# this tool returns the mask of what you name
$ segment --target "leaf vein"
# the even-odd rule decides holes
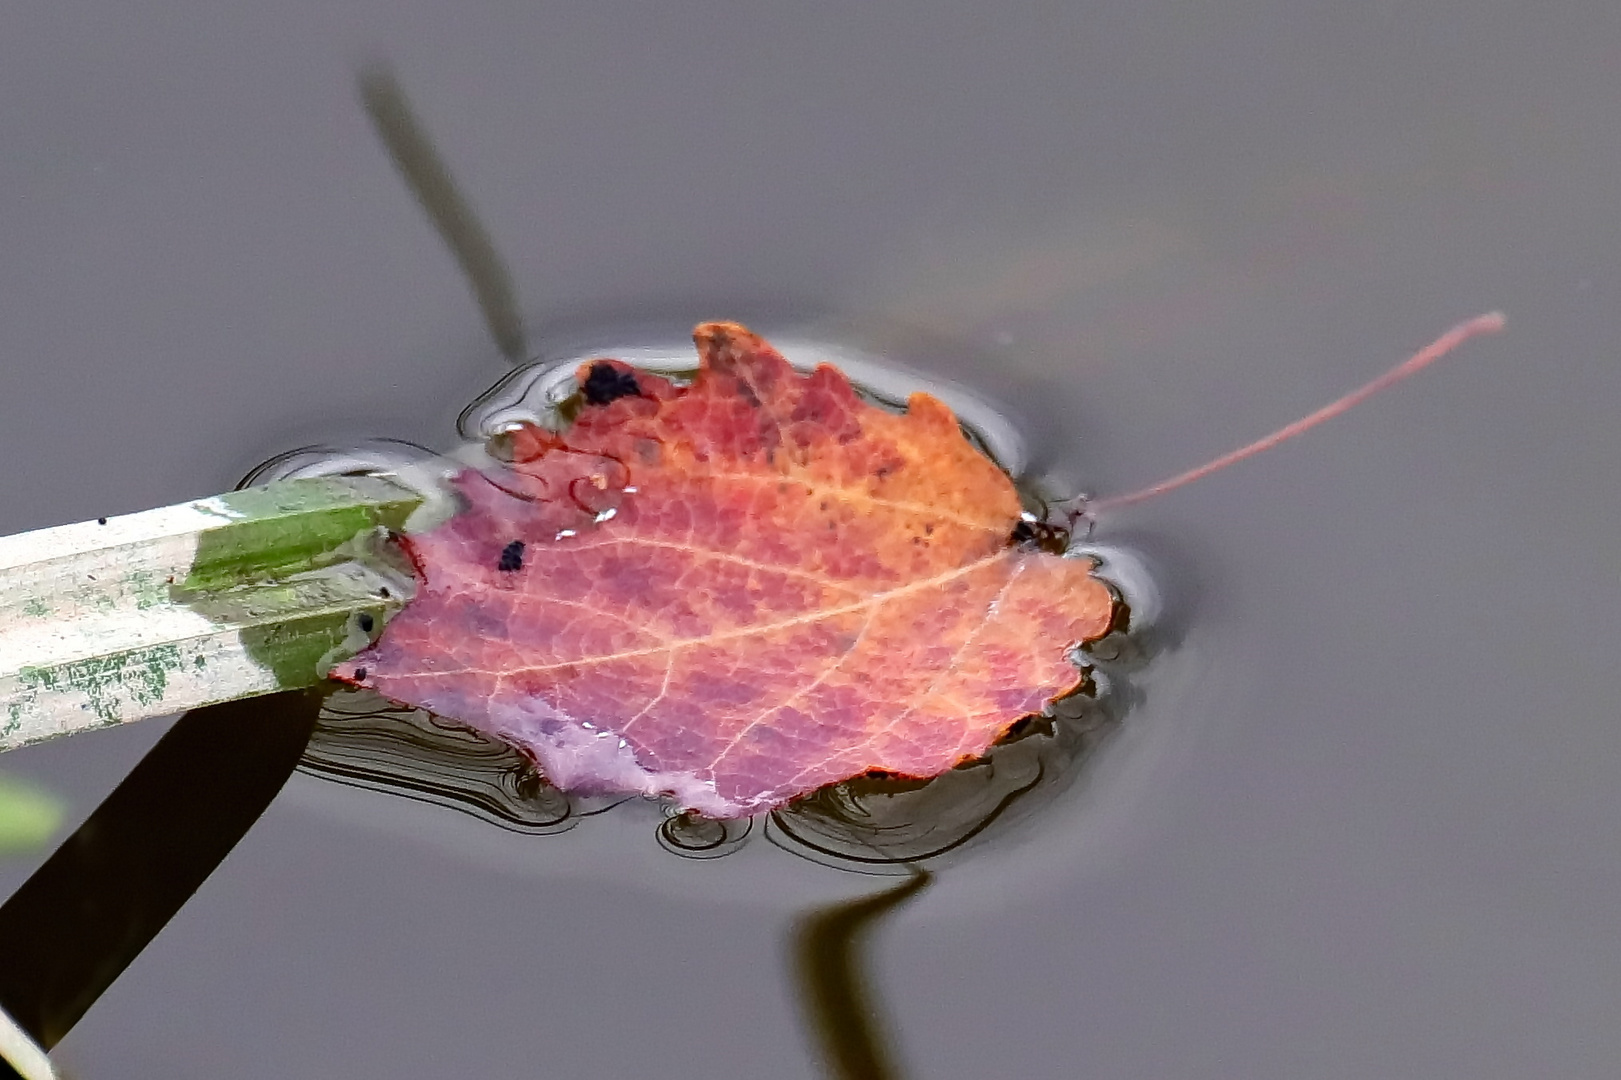
[[[589,657],[505,669],[510,673],[525,672],[535,674],[566,668],[588,667],[664,653],[664,652],[766,635],[780,630],[809,625],[829,619],[860,612],[864,609],[907,595],[936,589],[952,581],[988,567],[1006,556],[1006,551],[999,551],[966,565],[880,593],[872,594],[859,601],[779,620],[772,623],[754,625],[695,638],[669,640],[655,647],[638,648]],[[501,673],[468,666],[432,671],[401,671],[395,677],[442,677],[464,672],[497,675]]]

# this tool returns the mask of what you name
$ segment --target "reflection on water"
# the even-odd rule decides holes
[[[1068,767],[1090,754],[1116,726],[1112,710],[1083,691],[1056,706],[1051,715],[1022,720],[1013,733],[986,755],[930,780],[869,775],[826,787],[770,815],[766,836],[783,849],[819,862],[878,873],[902,873],[910,863],[940,859],[972,842],[997,823],[1024,813],[1057,792],[1072,774]]]
[[[708,819],[691,811],[670,813],[657,829],[659,843],[667,850],[687,858],[704,859],[716,858],[735,852],[749,837],[753,828],[753,819],[729,820]]]
[[[793,975],[804,1023],[832,1080],[895,1080],[903,1075],[898,1065],[894,1038],[873,988],[863,953],[878,922],[923,890],[933,880],[930,872],[909,866],[910,880],[875,895],[813,911],[799,920],[789,937]]]
[[[421,710],[397,707],[369,690],[341,690],[330,693],[299,769],[307,773],[351,786],[379,790],[457,809],[500,827],[520,833],[549,834],[569,830],[583,817],[609,809],[628,797],[592,798],[567,795],[547,782],[527,757],[506,744]]]
[[[447,165],[415,115],[399,83],[386,65],[376,64],[363,71],[357,80],[360,96],[376,132],[401,175],[461,267],[479,305],[492,337],[504,356],[515,364],[526,358],[525,332],[510,272],[489,235],[456,184]]]

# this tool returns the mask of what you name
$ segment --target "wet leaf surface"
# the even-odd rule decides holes
[[[1115,601],[1087,560],[1062,558],[1016,536],[1022,508],[1009,477],[967,441],[951,411],[927,394],[913,394],[903,415],[863,403],[844,376],[829,366],[797,374],[769,345],[739,325],[715,323],[697,329],[700,371],[688,387],[607,359],[584,366],[579,376],[584,404],[564,434],[524,426],[504,439],[505,469],[464,471],[454,481],[467,506],[447,524],[405,540],[422,580],[418,595],[373,647],[337,669],[335,676],[494,734],[533,755],[549,779],[562,790],[657,793],[710,817],[736,817],[775,807],[825,785],[873,771],[926,778],[983,753],[1008,727],[1079,685],[1070,651],[1109,629]]]

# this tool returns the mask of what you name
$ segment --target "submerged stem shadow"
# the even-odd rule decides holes
[[[879,921],[920,892],[934,879],[930,872],[913,867],[909,881],[875,895],[814,911],[797,922],[791,937],[793,972],[804,1022],[816,1044],[831,1080],[898,1080],[903,1075],[897,1060],[894,1041],[864,965],[864,947]]]
[[[207,706],[184,713],[100,806],[0,908],[0,1005],[45,1049],[55,1045],[193,895],[270,804],[299,761],[320,712],[320,691],[297,691]]]

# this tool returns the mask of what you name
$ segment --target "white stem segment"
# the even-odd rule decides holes
[[[383,478],[346,476],[283,481],[184,504],[0,538],[0,751],[62,735],[318,682],[332,663],[362,648],[410,595],[413,580],[385,535],[401,526],[421,496]]]
[[[15,1021],[7,1012],[0,1008],[0,1059],[10,1066],[23,1080],[58,1080],[59,1075],[54,1068],[46,1053]]]

